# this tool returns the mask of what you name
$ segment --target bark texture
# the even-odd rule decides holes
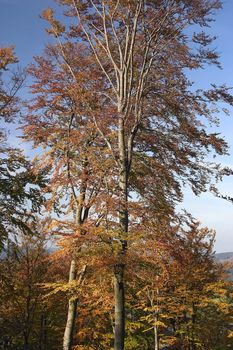
[[[156,324],[154,327],[154,350],[159,350],[159,341],[158,332],[158,328]],[[158,320],[157,317],[155,317],[155,324]]]
[[[119,197],[119,218],[120,234],[119,241],[120,247],[117,258],[118,262],[114,268],[114,285],[115,307],[115,318],[114,341],[114,350],[124,350],[125,326],[125,307],[124,284],[125,284],[124,277],[124,271],[125,267],[124,262],[124,256],[126,251],[127,245],[128,221],[128,161],[126,151],[124,130],[124,126],[121,118],[119,124],[118,142],[119,146],[119,188],[120,192]]]
[[[116,350],[123,350],[124,348],[125,325],[125,308],[124,287],[124,264],[120,264],[115,266],[114,277],[114,281],[115,303],[115,327],[114,348]]]
[[[77,303],[77,298],[69,300],[67,318],[63,341],[63,350],[71,350],[72,348],[72,342],[74,329],[76,317]],[[69,283],[70,283],[76,279],[77,271],[77,266],[76,261],[74,258],[71,262],[70,266],[69,279]]]
[[[78,299],[77,297],[73,297],[69,299],[66,325],[64,333],[63,342],[63,350],[72,350],[73,337],[75,325],[77,309]],[[86,183],[84,180],[80,189],[80,194],[78,199],[74,194],[74,196],[77,201],[76,222],[77,226],[81,228],[81,226],[89,214],[85,214],[85,210],[83,210],[83,205],[85,198],[86,187]],[[73,257],[71,261],[69,275],[69,284],[76,280],[77,274],[77,251],[76,242],[74,239],[74,244]],[[86,265],[85,264],[82,270],[79,275],[78,284],[82,283],[85,273],[86,269]],[[84,165],[84,171],[86,171],[87,162],[85,158]],[[75,192],[73,187],[73,191],[75,195]]]

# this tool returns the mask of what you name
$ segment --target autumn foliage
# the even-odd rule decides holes
[[[232,284],[227,278],[228,267],[216,262],[213,250],[214,232],[202,226],[189,213],[177,213],[176,205],[182,201],[184,186],[189,186],[195,194],[210,190],[217,192],[215,185],[223,176],[232,174],[232,170],[210,161],[209,155],[225,155],[229,147],[217,132],[211,132],[209,126],[217,126],[220,113],[227,112],[225,105],[233,103],[228,87],[212,85],[209,89],[195,89],[186,72],[205,68],[207,64],[220,66],[218,54],[210,47],[215,39],[203,31],[211,24],[213,12],[221,7],[221,2],[215,0],[197,1],[128,1],[56,0],[64,9],[64,20],[57,20],[53,8],[46,9],[42,15],[49,25],[47,31],[54,40],[26,69],[30,79],[30,98],[24,102],[20,119],[24,142],[29,140],[40,152],[31,162],[27,161],[18,150],[3,148],[6,157],[0,163],[0,195],[6,202],[1,215],[2,246],[1,269],[1,332],[0,349],[48,350],[151,349],[214,350],[232,348]],[[0,84],[0,116],[7,122],[12,121],[22,105],[16,95],[23,82],[23,76],[18,73],[11,77],[12,88],[7,91],[2,80]],[[1,48],[0,53],[0,71],[5,72],[8,66],[17,62],[12,48]]]

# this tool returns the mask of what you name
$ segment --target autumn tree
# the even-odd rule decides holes
[[[0,345],[6,349],[21,348],[25,349],[34,348],[34,342],[39,344],[40,330],[36,331],[35,323],[40,323],[39,318],[43,311],[42,294],[37,284],[42,282],[46,273],[47,268],[46,259],[46,255],[43,239],[37,235],[37,237],[27,236],[19,233],[16,241],[9,240],[8,245],[6,245],[0,261],[1,269],[1,286],[0,290],[1,296],[1,302],[0,306],[1,312],[1,340]]]
[[[115,315],[114,320],[115,350],[124,350],[125,309],[124,294],[124,273],[129,233],[133,232],[134,224],[150,217],[156,216],[159,222],[165,217],[169,220],[174,214],[175,203],[182,199],[182,184],[188,183],[196,194],[205,191],[213,177],[218,178],[231,172],[213,163],[207,163],[205,156],[212,151],[222,155],[227,151],[227,145],[217,133],[208,133],[205,122],[212,124],[216,122],[216,103],[220,101],[232,103],[232,99],[225,86],[218,87],[214,85],[207,91],[199,90],[195,92],[186,74],[187,70],[203,69],[208,64],[219,65],[217,53],[211,49],[212,38],[202,30],[211,23],[213,11],[221,7],[221,1],[152,1],[91,1],[57,0],[66,7],[65,14],[71,21],[66,25],[56,20],[52,9],[45,10],[43,16],[51,25],[49,32],[58,40],[56,56],[59,61],[54,70],[65,69],[70,78],[66,80],[72,87],[73,100],[80,109],[68,114],[73,116],[74,122],[79,120],[81,115],[83,130],[79,140],[84,143],[89,133],[88,124],[92,128],[104,150],[93,143],[93,149],[99,151],[92,154],[94,163],[88,164],[97,164],[107,149],[108,159],[111,163],[111,172],[108,166],[105,174],[112,180],[110,195],[112,199],[108,225],[115,233],[111,240],[118,244],[116,261],[113,269],[115,297]],[[53,146],[62,138],[50,136],[48,125],[51,117],[53,131],[63,119],[67,100],[58,98],[60,112],[49,110],[48,99],[43,98],[47,92],[45,88],[50,81],[51,66],[39,64],[47,75],[46,81],[42,79],[44,72],[33,74],[36,82],[37,105],[32,105],[26,133],[26,138],[37,140],[38,144],[44,143],[32,130],[38,130],[42,124]],[[33,113],[41,111],[40,116],[33,121]],[[192,32],[192,26],[196,31],[201,27],[200,32]],[[102,224],[106,229],[106,219]],[[87,55],[89,78],[87,74]],[[48,114],[42,114],[47,108]],[[78,88],[81,81],[82,88]]]
[[[23,152],[18,149],[11,147],[7,144],[7,139],[5,129],[0,129],[0,151],[1,155],[0,166],[0,198],[1,202],[0,207],[0,244],[1,248],[6,238],[11,235],[17,233],[18,229],[23,229],[25,233],[31,231],[27,222],[33,218],[33,213],[37,212],[41,206],[43,201],[39,187],[45,186],[45,181],[42,173],[34,175],[30,161],[24,157]],[[0,119],[5,122],[11,122],[16,121],[21,106],[17,94],[25,79],[25,74],[19,70],[13,71],[10,66],[18,62],[17,58],[12,47],[0,48]]]
[[[14,47],[0,47],[0,118],[4,118],[7,121],[12,121],[19,109],[18,99],[17,97],[17,93],[22,86],[25,79],[25,74],[21,71],[19,69],[15,70],[10,69],[11,65],[15,65],[18,61],[18,60],[14,52]]]
[[[126,284],[128,292],[126,314],[127,314],[126,343],[127,349],[143,348],[156,350],[165,348],[174,349],[205,349],[209,348],[214,349],[224,344],[230,345],[233,341],[227,336],[230,336],[232,311],[230,306],[232,282],[226,281],[223,272],[224,268],[217,263],[213,254],[214,232],[200,226],[193,218],[183,217],[182,225],[170,227],[152,226],[150,234],[144,235],[136,241],[128,245],[128,256],[126,268]],[[210,325],[214,336],[211,336],[207,329]],[[222,321],[222,327],[218,327]],[[214,318],[212,312],[216,313]]]
[[[172,282],[167,284],[164,301],[165,308],[170,316],[170,329],[173,329],[173,336],[175,335],[177,348],[197,349],[198,347],[202,349],[213,349],[221,346],[225,343],[232,344],[232,341],[228,337],[231,328],[230,321],[232,314],[230,303],[230,291],[233,285],[224,279],[223,267],[217,263],[213,253],[214,233],[206,228],[200,228],[198,223],[190,222],[188,230],[181,232],[181,236],[183,243],[183,249],[180,249],[180,256],[176,258],[175,264],[171,264],[171,272]],[[216,337],[215,340],[204,331],[205,327],[211,326]],[[180,274],[179,270],[185,265],[185,269]],[[219,328],[219,323],[222,319],[222,329]],[[212,311],[214,310],[215,316],[213,321]],[[206,333],[206,336],[202,336]]]
[[[98,227],[101,221],[106,219],[108,212],[108,204],[112,196],[112,178],[107,179],[108,169],[112,169],[112,161],[107,148],[100,138],[93,122],[85,116],[85,103],[93,98],[91,93],[85,89],[87,83],[93,92],[99,84],[94,68],[91,75],[88,68],[91,63],[88,53],[84,50],[82,44],[76,46],[68,45],[63,48],[63,52],[69,61],[69,67],[64,61],[59,45],[48,46],[43,57],[37,57],[34,63],[28,69],[35,82],[31,87],[35,97],[28,107],[28,113],[26,119],[26,125],[24,130],[26,139],[34,140],[34,146],[42,145],[49,150],[36,160],[36,169],[40,171],[44,169],[50,168],[50,182],[48,188],[51,194],[50,198],[47,202],[47,210],[54,210],[59,216],[64,215],[60,220],[52,220],[51,229],[57,236],[66,237],[71,241],[67,246],[71,259],[69,281],[71,285],[84,275],[86,263],[78,269],[77,260],[80,256],[85,234],[89,235],[89,240],[93,228]],[[64,337],[64,348],[70,348],[72,343],[72,337],[74,329],[76,309],[78,299],[73,296],[69,301],[68,314]],[[75,69],[77,62],[82,62],[82,68]],[[78,99],[77,91],[83,91],[82,95]],[[74,72],[76,79],[71,75],[70,70]]]

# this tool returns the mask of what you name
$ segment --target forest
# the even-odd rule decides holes
[[[233,104],[232,90],[228,86],[213,84],[207,89],[196,89],[188,74],[201,70],[204,75],[207,65],[221,67],[219,54],[214,45],[215,37],[208,33],[216,14],[222,7],[221,0],[56,0],[56,4],[62,11],[64,16],[56,16],[55,8],[47,8],[40,15],[46,26],[50,41],[25,69],[20,69],[14,46],[0,46],[0,153],[0,350],[222,350],[233,349],[233,283],[230,277],[231,263],[218,261],[214,255],[215,231],[203,225],[187,210],[179,211],[178,206],[183,200],[185,188],[190,188],[196,196],[207,191],[232,205],[233,199],[219,191],[216,184],[226,176],[233,176],[233,169],[212,160],[217,156],[225,156],[229,151],[228,143],[217,130],[221,118]],[[21,148],[9,145],[7,127],[20,129]],[[26,158],[23,144],[30,145],[33,156]],[[25,86],[30,86],[24,97]]]

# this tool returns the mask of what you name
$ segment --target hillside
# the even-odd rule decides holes
[[[217,260],[222,262],[226,262],[228,261],[233,263],[233,252],[226,252],[222,253],[219,253],[215,254],[215,256]],[[230,280],[232,280],[233,282],[233,269],[232,267],[229,271],[230,275]]]
[[[222,261],[229,260],[233,260],[233,252],[226,252],[222,253],[216,253],[216,255],[215,255],[217,259],[218,260]]]

